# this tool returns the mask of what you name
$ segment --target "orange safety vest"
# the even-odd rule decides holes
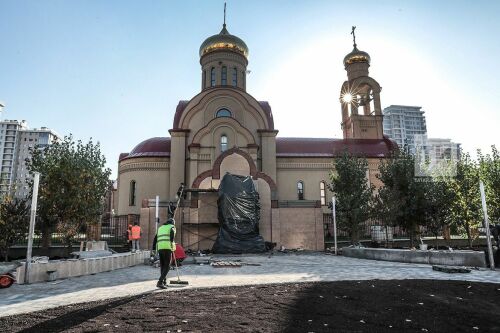
[[[141,230],[140,226],[136,225],[131,228],[131,239],[134,240],[140,239]]]

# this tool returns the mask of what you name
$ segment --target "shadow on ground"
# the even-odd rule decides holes
[[[459,281],[415,280],[372,280],[370,281],[346,281],[331,283],[321,283],[311,284],[304,288],[297,290],[295,303],[289,307],[287,324],[283,331],[290,332],[432,332],[500,331],[500,321],[498,317],[500,310],[500,284],[484,284]]]
[[[19,332],[27,333],[50,332],[62,332],[72,327],[76,327],[83,323],[88,322],[97,317],[109,311],[114,308],[121,307],[144,296],[139,295],[133,297],[117,299],[118,300],[108,301],[102,304],[94,305],[92,303],[88,303],[82,307],[72,311],[62,310],[69,307],[55,309],[54,313],[45,315],[41,312],[36,313],[41,316],[34,316],[32,320],[37,323],[27,328],[20,330]],[[7,320],[14,317],[8,317]],[[47,319],[43,320],[45,316]]]

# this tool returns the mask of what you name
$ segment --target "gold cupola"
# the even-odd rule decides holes
[[[354,44],[354,47],[352,51],[344,57],[343,63],[345,67],[354,63],[365,63],[370,64],[371,59],[368,53],[363,51],[358,50],[356,44]]]
[[[199,51],[200,58],[209,53],[217,51],[230,51],[238,53],[242,55],[247,59],[249,51],[247,46],[243,40],[236,36],[230,34],[226,28],[225,22],[222,29],[220,33],[207,38],[202,44]]]

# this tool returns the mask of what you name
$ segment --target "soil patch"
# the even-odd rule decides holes
[[[0,318],[0,332],[208,332],[434,332],[500,332],[500,284],[428,280],[371,280],[248,286],[170,291],[97,302],[78,304],[22,315]]]

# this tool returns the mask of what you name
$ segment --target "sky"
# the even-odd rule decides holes
[[[500,42],[500,1],[340,1],[228,0],[227,5],[227,27],[230,33],[243,39],[250,49],[247,83],[247,91],[257,99],[269,101],[280,137],[341,137],[340,87],[347,77],[341,60],[352,50],[351,27],[355,25],[358,48],[371,55],[370,75],[380,83],[382,108],[393,104],[422,106],[425,113],[429,137],[450,138],[472,154],[479,148],[487,152],[492,144],[500,145],[500,109],[499,68]],[[119,153],[130,151],[143,140],[157,136],[168,136],[178,100],[188,100],[201,91],[201,74],[198,51],[201,44],[206,38],[221,31],[224,1],[206,0],[165,1],[160,0],[0,0],[0,100],[5,105],[1,119],[27,120],[30,128],[49,127],[61,135],[73,134],[76,139],[98,141],[115,178]]]

